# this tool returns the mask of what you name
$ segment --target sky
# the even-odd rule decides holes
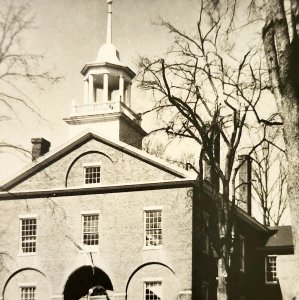
[[[31,0],[31,11],[34,18],[35,29],[27,33],[22,41],[22,45],[28,53],[42,54],[44,58],[41,64],[41,69],[50,70],[53,74],[64,77],[59,83],[52,86],[47,84],[40,89],[34,86],[23,85],[22,87],[32,106],[42,117],[36,115],[21,105],[15,105],[15,115],[4,109],[2,113],[10,116],[9,120],[0,122],[2,140],[8,143],[21,146],[29,150],[31,149],[31,137],[43,137],[51,141],[51,149],[54,149],[66,141],[68,134],[67,124],[62,119],[69,115],[72,102],[83,103],[83,77],[80,72],[84,65],[95,60],[99,48],[105,42],[106,32],[107,5],[106,0]],[[175,24],[183,29],[187,29],[196,24],[199,4],[197,0],[189,0],[185,1],[177,0],[114,0],[112,5],[113,17],[113,42],[120,53],[121,61],[125,63],[135,71],[139,56],[149,56],[162,55],[170,45],[170,38],[169,33],[154,24],[162,18]],[[1,169],[0,180],[8,177],[26,165],[30,161],[18,152],[11,154],[1,153],[0,158]],[[141,110],[144,103],[144,94],[133,86],[132,95],[133,109],[137,112]],[[152,127],[151,120],[144,120],[145,129]],[[16,5],[24,3],[24,0],[13,0]]]
[[[2,141],[19,146],[31,152],[31,137],[43,137],[51,142],[51,151],[68,140],[68,127],[63,118],[69,116],[72,105],[74,101],[78,104],[83,103],[83,77],[80,72],[84,65],[95,60],[99,49],[106,39],[107,5],[106,0],[30,0],[30,11],[34,17],[35,28],[23,35],[22,46],[28,53],[42,54],[44,58],[40,66],[42,70],[50,70],[53,74],[63,77],[59,83],[52,85],[43,85],[41,89],[36,86],[24,85],[20,87],[27,97],[30,104],[39,114],[33,113],[22,105],[14,105],[15,114],[1,106],[2,114],[9,116],[9,119],[0,121],[0,129]],[[200,6],[198,0],[113,0],[112,11],[112,22],[113,26],[112,41],[119,51],[121,60],[136,72],[139,55],[150,57],[157,56],[162,57],[171,44],[172,39],[168,31],[156,25],[161,18],[175,25],[182,30],[189,31],[196,28]],[[31,157],[26,157],[19,152],[0,149],[0,181],[4,181],[30,163]],[[132,95],[132,107],[135,112],[141,112],[148,102],[146,95],[133,84]],[[147,131],[154,128],[155,120],[151,117],[143,117],[143,128]],[[250,37],[244,35],[236,38],[239,46],[247,43]],[[188,145],[181,143],[176,149],[183,151]],[[25,0],[13,0],[16,5],[23,4]],[[256,36],[252,38],[260,38]]]

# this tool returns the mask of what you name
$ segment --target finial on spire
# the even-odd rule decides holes
[[[108,5],[107,22],[107,35],[106,42],[107,44],[111,44],[112,42],[112,0],[107,0]]]

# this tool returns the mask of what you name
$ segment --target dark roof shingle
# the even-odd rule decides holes
[[[293,240],[292,234],[292,230],[291,226],[272,226],[267,228],[271,229],[270,230],[272,234],[268,239],[265,246],[267,248],[273,249],[280,248],[293,248],[294,245]]]

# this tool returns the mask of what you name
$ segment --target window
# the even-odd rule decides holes
[[[209,298],[209,284],[206,282],[202,282],[201,288],[202,294],[202,299],[204,300],[208,300]]]
[[[36,218],[21,218],[21,229],[20,227],[21,233],[21,242],[20,240],[21,248],[20,246],[21,253],[27,254],[36,252],[36,246],[37,222]]]
[[[162,298],[162,282],[160,281],[154,281],[150,282],[145,282],[144,285],[145,285],[144,290],[144,300],[161,300]]]
[[[93,246],[98,245],[99,243],[99,230],[98,226],[99,216],[98,214],[85,214],[83,215],[82,216],[82,236],[83,234],[82,240],[84,245]]]
[[[276,262],[277,256],[275,255],[268,255],[265,259],[265,271],[266,283],[277,283],[277,273]]]
[[[26,287],[21,287],[21,291],[20,300],[35,300],[35,294],[36,288],[33,286],[30,286]]]
[[[84,174],[84,180],[85,184],[93,184],[100,183],[101,179],[101,167],[98,165],[91,165],[83,167],[85,171]]]
[[[162,244],[162,221],[161,219],[162,215],[162,211],[160,210],[149,210],[145,211],[145,246],[148,247],[154,247],[161,246]]]
[[[239,235],[238,243],[238,247],[237,251],[238,255],[238,262],[240,271],[244,272],[245,270],[245,240],[243,236],[241,235]]]
[[[209,254],[210,250],[210,244],[209,229],[210,217],[208,213],[207,212],[203,212],[202,225],[202,251],[207,254]]]

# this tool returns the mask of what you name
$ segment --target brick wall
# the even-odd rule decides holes
[[[35,280],[38,285],[43,285],[44,293],[42,299],[48,299],[49,290],[51,295],[61,295],[68,276],[78,267],[91,264],[90,254],[80,251],[81,239],[81,211],[99,210],[100,234],[98,252],[92,253],[94,264],[108,274],[114,287],[115,292],[121,294],[125,292],[127,282],[131,274],[140,266],[148,262],[161,262],[173,270],[174,274],[167,268],[160,265],[150,266],[141,269],[133,276],[129,289],[133,299],[139,299],[140,287],[142,277],[162,277],[165,287],[166,299],[172,299],[179,289],[184,290],[191,290],[192,238],[192,196],[188,187],[179,189],[153,190],[123,193],[115,193],[99,195],[69,196],[46,199],[24,199],[4,201],[0,202],[1,219],[0,232],[2,238],[0,242],[0,251],[6,250],[8,256],[3,256],[4,262],[0,275],[0,286],[3,287],[12,273],[23,268],[31,267],[46,275],[37,277],[30,275],[28,280]],[[143,207],[162,206],[163,246],[161,250],[143,250],[144,229],[143,220]],[[18,252],[19,244],[19,215],[36,214],[38,227],[37,254],[32,256],[19,256]],[[10,291],[16,289],[17,282],[22,278],[26,281],[27,275],[22,272],[8,283],[4,296],[5,300],[15,300]]]
[[[67,172],[69,169],[68,186],[82,185],[83,181],[83,168],[82,164],[86,162],[102,161],[102,173],[103,183],[115,184],[118,183],[126,183],[163,180],[176,178],[175,176],[132,156],[95,140],[91,140],[61,158],[29,178],[12,189],[12,191],[57,188],[63,188],[66,183]],[[84,155],[78,160],[73,165],[71,169],[70,168],[72,164],[80,155]],[[87,154],[91,151],[97,151],[101,153],[98,153]]]

